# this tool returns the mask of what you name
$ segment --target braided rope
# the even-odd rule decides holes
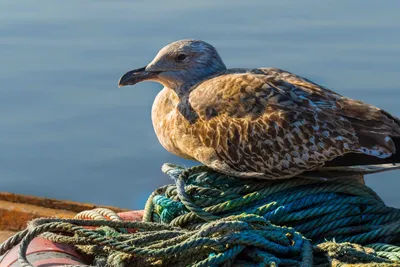
[[[132,266],[276,266],[338,266],[344,264],[355,266],[400,266],[400,210],[385,206],[381,199],[369,188],[355,181],[340,179],[327,182],[318,180],[296,179],[280,181],[250,180],[232,178],[215,172],[203,166],[191,168],[186,170],[178,166],[166,165],[162,169],[175,180],[175,184],[161,187],[152,193],[147,202],[142,222],[124,222],[115,212],[105,209],[96,209],[79,213],[75,219],[38,219],[30,222],[27,229],[16,234],[0,245],[0,256],[19,243],[18,261],[22,267],[33,266],[27,261],[26,253],[29,243],[36,237],[40,235],[54,242],[74,245],[82,253],[96,256],[94,264],[113,266],[125,264]],[[135,233],[129,233],[127,229],[135,229]]]

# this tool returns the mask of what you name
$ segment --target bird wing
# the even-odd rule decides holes
[[[377,107],[344,97],[330,90],[289,72],[270,68],[272,69],[231,70],[200,83],[191,90],[189,98],[190,105],[200,118],[192,127],[204,145],[214,149],[219,160],[238,172],[264,173],[268,177],[289,177],[310,170],[314,170],[323,166],[327,163],[348,153],[359,153],[375,158],[386,158],[391,156],[396,150],[392,137],[400,137],[400,125],[399,120]]]

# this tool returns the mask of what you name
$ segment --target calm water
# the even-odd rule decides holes
[[[153,131],[150,118],[151,103],[162,86],[152,83],[144,83],[137,86],[117,89],[117,79],[128,70],[143,66],[151,60],[160,47],[178,39],[187,38],[203,39],[215,45],[228,67],[278,67],[300,74],[350,97],[367,101],[400,116],[400,83],[400,1],[317,1],[223,1],[193,1],[186,3],[177,1],[109,1],[56,0],[29,1],[2,0],[0,7],[0,190],[42,196],[134,208],[141,208],[153,189],[171,181],[159,171],[163,162],[193,165],[167,153],[159,144]],[[400,197],[397,190],[400,184],[400,172],[392,172],[368,177],[367,182],[390,205],[400,207]]]

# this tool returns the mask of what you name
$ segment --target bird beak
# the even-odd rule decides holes
[[[129,85],[133,85],[142,81],[148,80],[153,78],[157,76],[159,72],[151,71],[146,71],[146,67],[141,67],[143,68],[136,69],[128,72],[123,75],[120,79],[118,83],[118,87],[121,87]]]

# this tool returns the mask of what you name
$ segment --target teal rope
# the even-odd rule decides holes
[[[0,256],[20,242],[19,263],[23,266],[31,266],[26,256],[27,247],[32,239],[40,235],[55,242],[75,245],[82,253],[93,255],[99,264],[113,266],[213,266],[306,266],[350,263],[353,267],[363,263],[377,264],[384,266],[400,265],[400,210],[385,206],[381,199],[368,187],[350,179],[338,179],[327,182],[300,178],[277,181],[232,178],[213,171],[203,166],[186,169],[171,165],[165,165],[162,170],[174,179],[175,184],[161,187],[153,192],[146,203],[143,222],[133,222],[98,220],[93,221],[77,220],[42,219],[31,222],[28,228],[12,237],[0,245]],[[129,233],[126,229],[136,229],[135,233]],[[103,211],[100,215],[114,213]]]
[[[180,200],[184,205],[187,209],[194,213],[200,218],[206,221],[211,221],[219,219],[220,217],[211,214],[211,213],[207,212],[193,203],[188,195],[185,191],[185,184],[184,180],[186,179],[190,172],[190,170],[186,170],[188,171],[185,171],[177,178],[175,182],[176,182],[177,192]]]
[[[184,227],[188,229],[195,229],[205,222],[232,215],[247,214],[257,214],[277,225],[286,225],[294,228],[313,240],[314,245],[323,242],[327,239],[364,244],[382,241],[389,242],[399,236],[400,211],[386,206],[373,190],[351,179],[339,179],[328,182],[299,178],[280,181],[270,181],[232,178],[215,172],[203,166],[192,168],[186,170],[178,166],[172,165],[164,165],[162,170],[175,180],[176,184],[166,188],[168,195],[160,194],[161,199],[184,204],[180,209],[171,211],[176,216],[165,215],[155,212],[161,221],[175,227]],[[159,201],[152,201],[154,210],[162,210],[167,206]]]
[[[162,197],[185,205],[180,211],[174,211],[174,214],[181,213],[173,218],[169,216],[166,220],[162,214],[157,214],[161,220],[175,227],[183,227],[189,229],[197,229],[205,222],[232,215],[247,214],[257,214],[277,225],[293,227],[312,240],[313,244],[323,243],[327,240],[336,240],[340,242],[352,242],[365,245],[375,242],[393,243],[393,245],[399,245],[400,233],[400,210],[385,206],[383,202],[375,192],[366,186],[350,179],[339,179],[328,182],[315,180],[299,179],[276,181],[254,180],[233,178],[219,174],[203,166],[185,170],[179,166],[169,165],[164,165],[162,170],[174,179],[176,185],[171,185],[166,189],[168,195],[164,194]],[[384,258],[392,260],[396,258],[395,252],[383,251],[379,252]],[[162,203],[153,201],[153,205],[159,208]],[[388,253],[392,253],[389,258]]]
[[[61,243],[74,244],[84,253],[99,255],[108,255],[107,262],[113,266],[129,262],[130,266],[153,266],[162,262],[167,266],[217,266],[234,261],[247,248],[256,249],[266,255],[286,255],[287,258],[280,261],[294,263],[298,265],[302,262],[312,262],[312,254],[304,253],[304,247],[308,248],[308,241],[300,234],[296,232],[291,228],[283,228],[272,225],[262,217],[254,215],[243,215],[239,216],[232,216],[205,224],[197,231],[188,231],[183,229],[173,228],[160,224],[141,222],[101,221],[69,220],[54,219],[38,220],[33,221],[26,231],[21,232],[1,245],[0,250],[2,255],[13,246],[20,242],[20,247],[18,257],[21,266],[32,267],[26,256],[27,247],[34,238],[42,234],[54,242]],[[138,233],[126,234],[120,228],[132,228],[133,226],[137,229]],[[265,259],[260,257],[247,261],[256,264],[265,263]],[[99,226],[103,226],[96,229],[85,228],[82,226]]]

